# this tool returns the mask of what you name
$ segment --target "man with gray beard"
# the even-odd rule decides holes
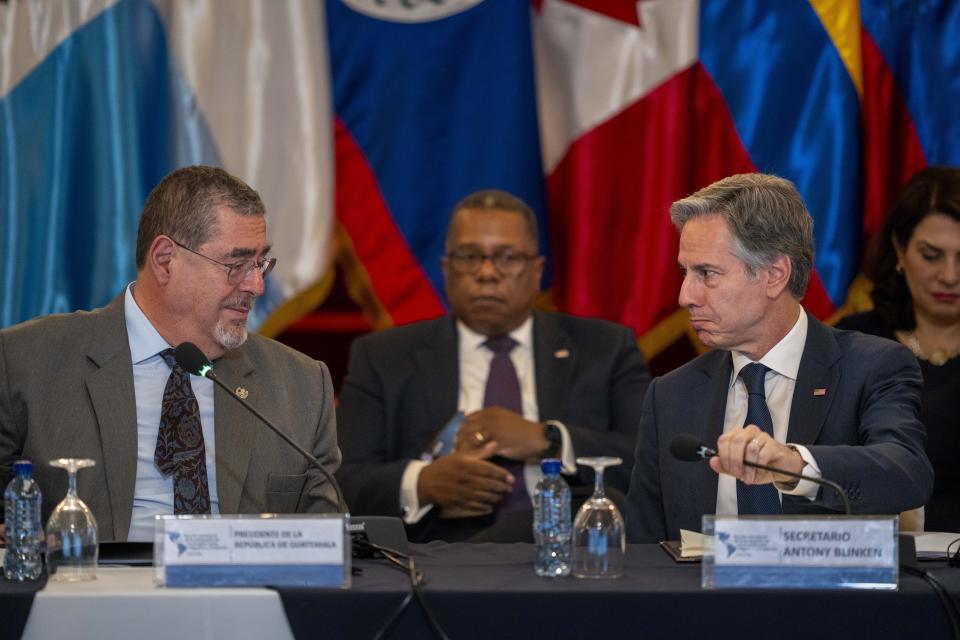
[[[277,261],[269,255],[264,206],[256,191],[219,168],[196,166],[173,171],[150,193],[141,215],[136,248],[138,278],[107,306],[93,311],[43,317],[0,331],[0,486],[6,486],[16,459],[31,459],[44,497],[43,520],[66,491],[66,475],[46,463],[60,457],[92,458],[97,465],[78,474],[79,493],[96,516],[102,541],[153,541],[154,515],[179,513],[236,513],[336,511],[336,495],[322,475],[210,380],[188,374],[173,360],[172,348],[191,341],[213,361],[221,379],[237,385],[234,394],[251,402],[333,473],[339,465],[331,378],[325,366],[272,340],[247,333],[246,320],[254,300],[264,292],[264,280]]]

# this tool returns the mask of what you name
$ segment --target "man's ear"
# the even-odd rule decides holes
[[[440,261],[441,271],[444,281],[446,287],[452,280],[452,275],[450,269],[449,258],[445,256],[441,256]]]
[[[164,235],[160,235],[155,238],[151,244],[147,256],[147,262],[146,266],[149,271],[153,273],[155,278],[159,284],[166,284],[171,279],[171,265],[173,256],[176,249],[176,245],[171,239]]]
[[[542,278],[546,260],[545,256],[539,255],[532,260],[531,268],[533,269],[537,284],[538,290],[542,287]]]
[[[766,291],[769,298],[776,298],[788,287],[789,281],[792,274],[792,264],[790,258],[781,253],[766,269]]]

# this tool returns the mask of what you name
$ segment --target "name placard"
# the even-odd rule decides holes
[[[764,517],[754,516],[703,516],[704,554],[702,566],[702,588],[736,588],[897,589],[899,575],[898,516],[827,516],[817,517],[795,516]]]
[[[154,553],[155,576],[158,584],[173,587],[265,586],[312,586],[346,588],[350,586],[350,538],[346,534],[346,516],[342,514],[292,515],[263,514],[250,516],[234,515],[162,516],[156,518]]]

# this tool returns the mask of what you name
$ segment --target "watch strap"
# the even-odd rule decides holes
[[[561,423],[555,420],[548,420],[543,423],[544,431],[544,435],[548,442],[547,447],[540,453],[540,458],[555,458],[559,456],[562,448],[562,433],[560,427]]]

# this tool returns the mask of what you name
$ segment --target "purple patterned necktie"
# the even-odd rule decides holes
[[[743,380],[748,393],[748,408],[744,426],[754,424],[773,438],[773,424],[769,408],[766,402],[764,380],[768,368],[760,363],[751,363],[742,368],[739,375]],[[779,498],[779,493],[772,483],[760,485],[748,485],[738,480],[737,487],[738,513],[742,515],[772,515],[781,513],[781,504]]]
[[[189,374],[177,364],[171,348],[159,353],[172,370],[165,387],[155,457],[155,464],[165,478],[173,475],[174,501],[174,514],[203,514],[211,512],[204,443],[197,401],[192,389]]]
[[[499,406],[523,416],[520,384],[516,370],[509,354],[518,343],[509,336],[490,337],[484,343],[493,353],[485,389],[483,407]],[[513,490],[497,508],[497,518],[509,512],[531,507],[524,479],[524,462],[498,457],[495,461],[510,472],[514,478]]]

